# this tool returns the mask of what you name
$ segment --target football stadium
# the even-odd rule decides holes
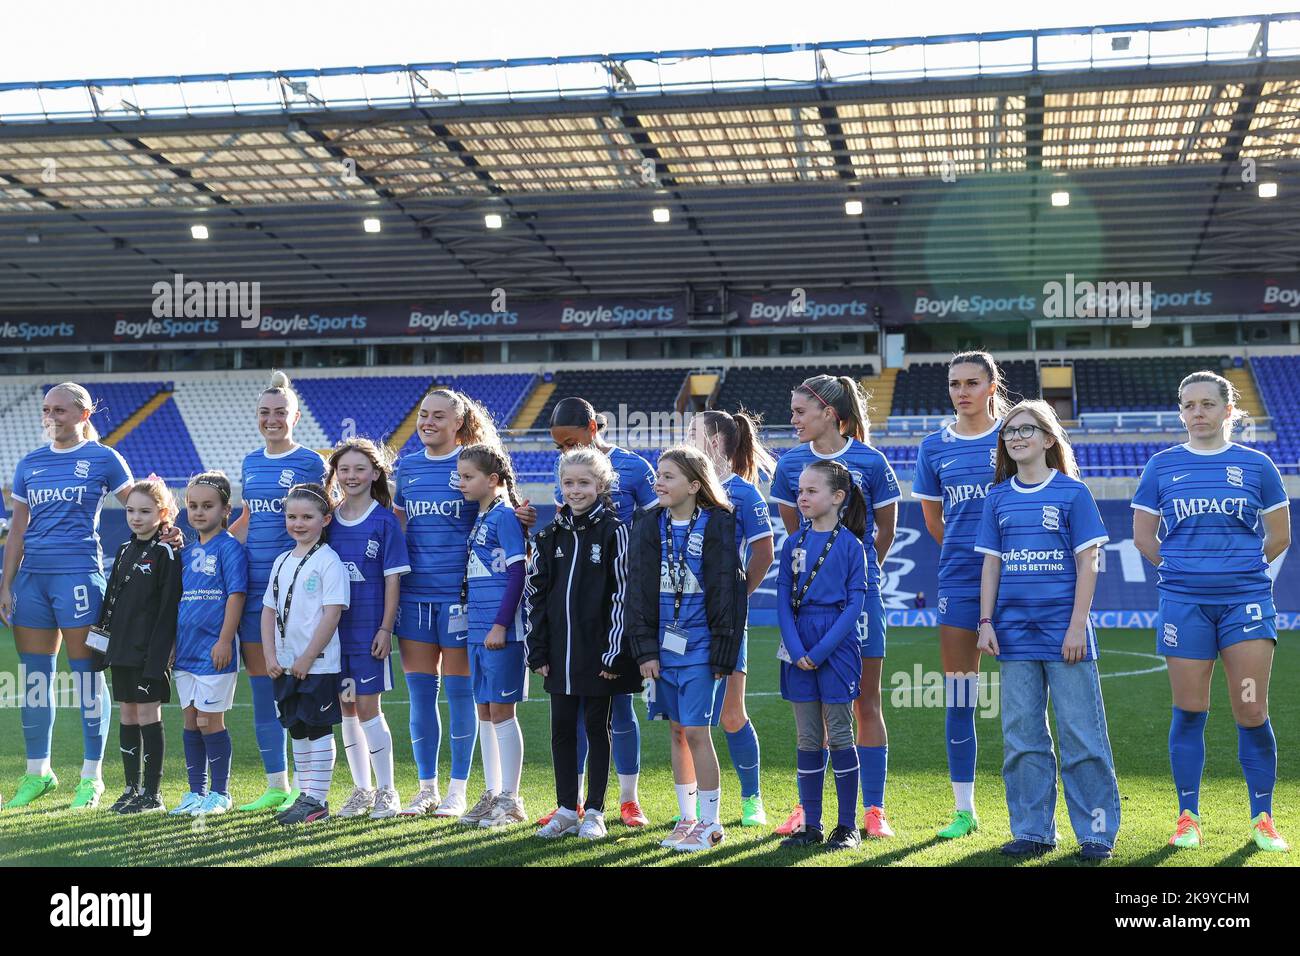
[[[0,622],[0,864],[7,866],[1294,867],[1300,833],[1299,563],[1287,555],[1289,503],[1300,491],[1300,13],[1197,20],[776,45],[236,73],[0,83],[0,513],[5,540]]]

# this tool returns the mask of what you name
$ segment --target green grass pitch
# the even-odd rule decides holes
[[[999,866],[1008,863],[996,850],[1010,836],[1000,773],[1001,735],[997,716],[979,718],[980,747],[976,799],[982,827],[961,842],[937,841],[933,832],[950,817],[952,800],[946,767],[943,706],[926,706],[925,694],[898,689],[939,670],[937,642],[933,629],[892,629],[883,682],[891,749],[886,808],[898,836],[845,854],[782,851],[771,828],[740,828],[738,786],[720,730],[714,735],[722,767],[725,843],[714,851],[691,856],[658,848],[664,824],[675,811],[666,724],[644,722],[644,704],[636,702],[642,722],[642,803],[654,826],[641,832],[615,824],[617,784],[610,786],[610,838],[592,845],[570,837],[556,843],[535,839],[531,825],[490,832],[435,819],[333,820],[287,833],[268,816],[230,813],[205,822],[157,815],[123,819],[102,810],[75,814],[67,809],[82,761],[78,712],[60,709],[55,730],[54,767],[62,786],[24,809],[0,810],[0,865],[297,865],[628,866],[647,865],[846,866]],[[1165,845],[1175,817],[1166,746],[1170,699],[1167,676],[1154,652],[1151,631],[1102,631],[1103,687],[1121,791],[1123,819],[1113,866],[1296,865],[1300,849],[1286,855],[1257,852],[1249,838],[1248,808],[1221,668],[1216,673],[1207,738],[1207,764],[1201,801],[1205,846],[1201,851],[1175,851]],[[776,630],[757,627],[751,631],[749,710],[761,740],[763,793],[773,827],[783,819],[795,796],[793,728],[788,706],[777,694]],[[1274,665],[1270,714],[1281,749],[1274,813],[1282,834],[1300,841],[1300,700],[1286,691],[1300,680],[1300,658],[1285,634]],[[525,741],[524,802],[534,818],[554,804],[546,697],[534,676],[531,701],[520,706]],[[253,736],[247,682],[242,676],[236,707],[228,718],[236,749],[231,789],[237,805],[262,792],[264,780]],[[409,746],[405,687],[397,663],[397,685],[384,704],[395,737],[399,792],[408,798],[417,783]],[[8,699],[0,709],[0,792],[11,796],[24,763],[19,709]],[[167,747],[164,798],[173,807],[186,788],[178,707],[166,707]],[[1074,841],[1061,795],[1057,805],[1058,849],[1031,866],[1075,865]],[[114,728],[106,751],[106,806],[123,787]],[[8,629],[0,631],[0,672],[16,680],[17,658]],[[340,806],[351,786],[341,747],[330,803]],[[446,703],[440,782],[447,787]],[[470,801],[482,787],[476,756]],[[834,819],[834,787],[827,785],[826,813]]]

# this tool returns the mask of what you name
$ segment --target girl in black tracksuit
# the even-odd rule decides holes
[[[118,551],[107,587],[99,619],[92,635],[97,669],[111,668],[113,697],[120,705],[120,746],[126,780],[124,792],[110,809],[122,814],[165,811],[160,792],[164,755],[164,741],[161,706],[171,700],[170,676],[175,645],[178,609],[182,591],[181,554],[159,540],[160,528],[176,519],[177,509],[173,494],[160,479],[152,477],[134,484],[126,501],[127,521],[134,535]],[[100,654],[95,630],[107,631],[107,649]]]
[[[620,522],[608,495],[614,476],[607,457],[591,449],[577,449],[562,456],[559,472],[564,502],[551,524],[537,534],[525,595],[527,618],[525,644],[529,668],[543,675],[545,688],[551,696],[552,748],[558,810],[538,836],[556,837],[574,833],[593,840],[605,835],[603,812],[611,753],[611,695],[639,692],[642,680],[625,635],[623,607],[629,528]],[[577,725],[580,705],[584,711],[589,746],[589,777],[584,819],[579,830]]]

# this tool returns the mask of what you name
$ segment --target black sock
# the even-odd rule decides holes
[[[159,722],[140,726],[142,741],[142,766],[143,790],[150,794],[157,794],[160,788],[164,755],[164,744],[163,723]]]
[[[141,729],[139,725],[130,725],[122,723],[119,727],[119,738],[125,778],[127,788],[138,787],[140,782],[141,752]]]

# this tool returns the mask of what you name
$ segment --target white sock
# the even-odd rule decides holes
[[[585,787],[586,773],[581,771],[578,775],[578,785],[577,790],[579,806],[582,806],[585,802],[585,795],[586,797]]]
[[[312,762],[311,740],[290,738],[293,759],[295,783],[298,779],[300,771]],[[286,786],[279,789],[287,789]]]
[[[363,733],[360,719],[356,716],[344,716],[342,720],[342,735],[346,757],[355,787],[371,789],[370,763],[366,753],[367,735]]]
[[[281,790],[286,792],[290,790],[288,772],[286,771],[281,771],[267,774],[268,788]]]
[[[43,758],[27,759],[27,773],[42,776],[48,776],[52,771],[51,759],[48,756]]]
[[[419,779],[419,789],[431,789],[435,791],[439,791],[439,787],[437,779]]]
[[[618,774],[620,790],[620,803],[625,803],[631,801],[639,802],[638,789],[639,774]]]
[[[708,791],[699,790],[700,804],[700,820],[707,824],[718,823],[721,788]]]
[[[501,763],[496,734],[491,720],[479,719],[479,742],[485,781],[485,789],[489,792],[495,794],[500,793],[502,784],[501,775]]]
[[[81,773],[81,779],[87,779],[102,780],[102,760],[88,760],[83,760],[83,765]]]
[[[458,799],[465,800],[467,788],[467,781],[451,778],[449,782],[449,787],[447,797],[448,801]]]
[[[521,776],[523,755],[523,741],[522,732],[517,718],[512,718],[493,725],[497,739],[501,765],[502,793],[516,795],[519,789]]]
[[[369,761],[373,763],[376,781],[381,788],[394,789],[394,774],[392,736],[383,714],[381,714],[361,725],[369,752]]]
[[[698,791],[697,784],[694,780],[686,784],[674,784],[679,808],[679,812],[683,820],[696,820],[696,802]]]
[[[301,788],[305,793],[323,803],[327,800],[332,780],[332,775],[336,759],[336,749],[333,733],[314,741],[303,741],[307,746],[306,760],[300,765],[295,761]]]
[[[955,806],[958,811],[974,812],[973,802],[974,782],[959,782],[953,781],[951,784],[955,801]]]

